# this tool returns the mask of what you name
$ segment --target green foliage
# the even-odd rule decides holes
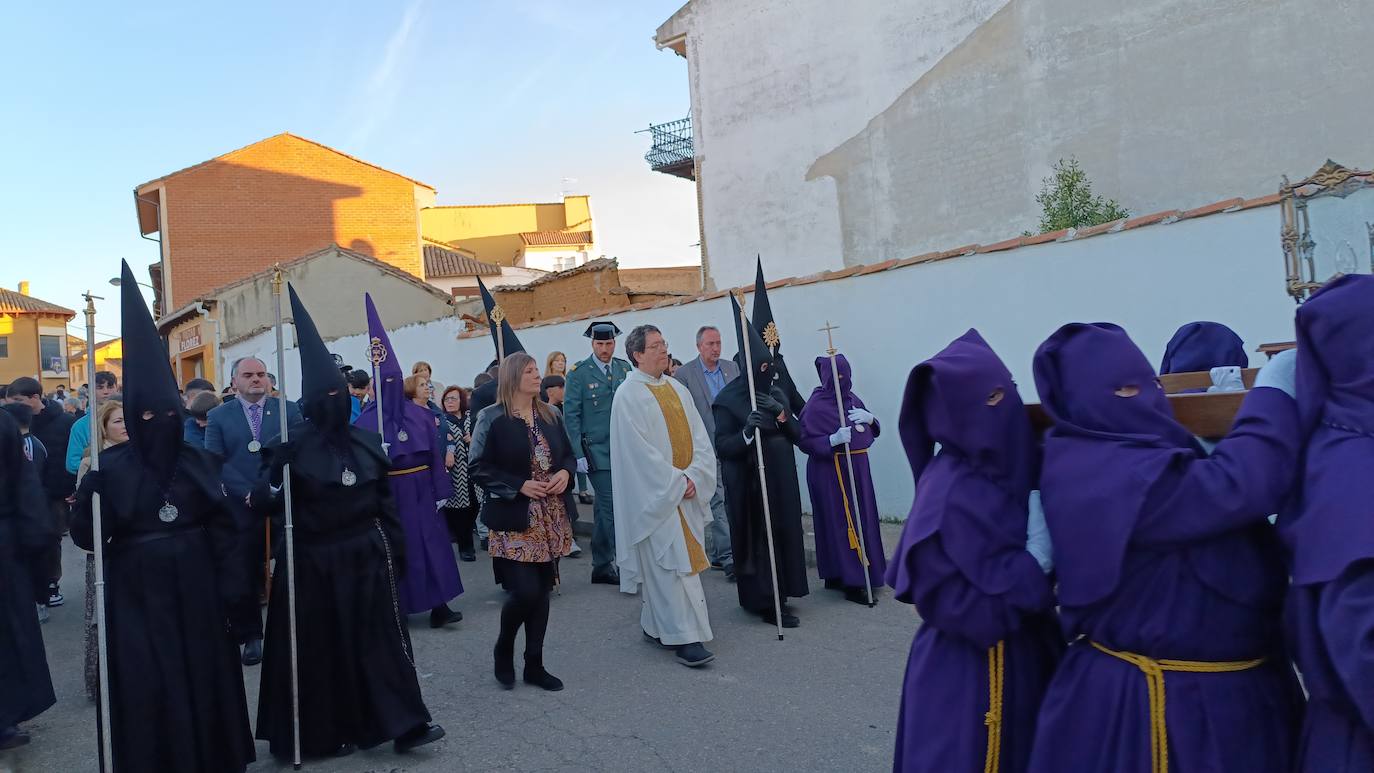
[[[1130,213],[1115,200],[1093,195],[1091,183],[1075,158],[1071,157],[1067,160],[1060,159],[1053,168],[1053,175],[1043,180],[1041,192],[1036,196],[1036,202],[1043,208],[1039,226],[1041,234],[1067,228],[1082,228],[1101,224],[1128,217]]]

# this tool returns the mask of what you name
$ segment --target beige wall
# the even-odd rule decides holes
[[[369,292],[389,325],[403,325],[433,320],[451,315],[452,311],[446,300],[417,285],[386,273],[374,266],[334,252],[286,268],[286,279],[294,286],[326,341],[365,330],[367,324],[361,292]],[[270,278],[264,277],[254,282],[231,288],[219,297],[216,311],[223,324],[222,336],[225,343],[239,340],[271,327],[275,318],[275,303]],[[283,314],[290,317],[289,304],[283,296]]]

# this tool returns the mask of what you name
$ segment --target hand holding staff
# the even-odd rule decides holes
[[[769,555],[775,617],[778,640],[783,640],[782,615],[779,591],[771,514],[762,444],[761,429],[755,428],[754,442],[761,490],[763,510]],[[750,336],[744,333],[741,337],[744,350],[744,370],[747,374],[751,406],[751,410],[758,411],[758,405],[755,381],[750,350]],[[740,331],[747,331],[750,323],[743,309],[743,301],[737,297]]]

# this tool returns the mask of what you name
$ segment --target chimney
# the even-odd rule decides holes
[[[22,295],[29,296],[30,292],[30,284],[28,280],[20,280],[18,287],[18,292]]]

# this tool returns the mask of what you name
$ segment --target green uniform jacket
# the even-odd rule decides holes
[[[575,365],[565,378],[564,421],[575,454],[580,460],[590,451],[589,466],[594,470],[611,470],[609,430],[613,395],[631,371],[630,362],[614,357],[610,364],[612,377],[608,379],[593,355]]]

